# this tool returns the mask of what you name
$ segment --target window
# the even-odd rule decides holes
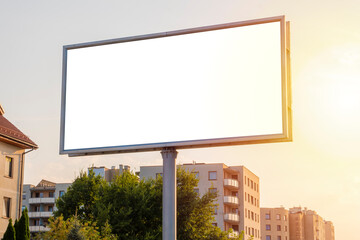
[[[3,210],[3,216],[7,218],[10,218],[11,212],[10,213],[11,203],[11,198],[4,197],[4,202],[3,200],[4,204],[3,202],[4,205]]]
[[[271,236],[270,235],[266,235],[266,240],[271,240]]]
[[[53,212],[53,206],[48,206],[48,210],[49,212]]]
[[[217,188],[209,188],[209,192],[212,193],[217,193]]]
[[[59,191],[59,197],[61,197],[66,193],[64,191]]]
[[[245,217],[247,217],[247,209],[245,207]]]
[[[250,182],[249,178],[247,178],[248,186],[250,186]]]
[[[193,172],[194,175],[196,179],[199,179],[199,172],[197,171],[198,172]]]
[[[279,214],[276,215],[276,220],[281,220],[281,215]]]
[[[253,221],[254,219],[254,212],[251,212],[251,217]]]
[[[254,228],[252,228],[252,236],[254,236]]]
[[[281,231],[281,225],[277,225],[277,231]]]
[[[49,197],[52,198],[54,197],[54,192],[49,192]]]
[[[23,200],[27,199],[26,198],[26,194],[23,194],[22,197]]]
[[[5,164],[5,176],[8,177],[13,177],[13,158],[9,157],[6,157]]]
[[[287,217],[288,216],[284,215],[284,221],[287,221]]]
[[[271,217],[270,213],[266,213],[265,215],[265,219],[268,220],[272,219],[271,218]]]
[[[248,217],[250,220],[250,210],[248,210]]]
[[[208,174],[208,179],[211,180],[217,180],[217,172],[215,171],[209,171]]]
[[[281,236],[277,236],[277,240],[281,240]]]
[[[254,204],[254,198],[255,197],[251,196],[251,204]]]
[[[271,230],[271,225],[270,224],[266,224],[266,230],[269,231]]]
[[[254,184],[254,189],[256,192],[256,188],[257,184],[255,182]]]
[[[287,226],[285,226],[285,232],[287,232]]]
[[[250,194],[248,194],[248,201],[250,204]]]
[[[253,180],[251,180],[251,189],[253,189]]]

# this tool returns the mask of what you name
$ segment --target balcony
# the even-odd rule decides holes
[[[42,232],[49,231],[50,229],[50,228],[42,226],[29,226],[30,232]]]
[[[224,186],[229,188],[233,190],[237,190],[239,188],[239,184],[238,180],[232,179],[224,179]]]
[[[239,232],[238,231],[234,231],[230,233],[229,232],[228,238],[237,238],[239,236]]]
[[[55,201],[55,198],[29,198],[29,204],[33,204],[48,203],[53,203],[54,205]]]
[[[226,221],[230,223],[238,223],[240,220],[240,218],[238,214],[232,213],[226,213],[228,214],[224,214],[224,221]]]
[[[44,212],[28,212],[29,219],[30,218],[48,218],[52,216],[53,214],[53,212],[48,212],[42,211]]]
[[[235,206],[239,205],[239,198],[235,196],[224,196],[224,204]]]

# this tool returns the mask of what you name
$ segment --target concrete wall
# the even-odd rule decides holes
[[[282,240],[288,240],[290,239],[289,232],[289,215],[288,210],[287,210],[283,208],[261,208],[261,238],[262,240],[266,240],[266,236],[271,236],[271,240],[277,240],[280,235],[281,239]],[[270,214],[270,219],[266,219],[266,214]],[[270,226],[270,230],[267,230],[267,225]]]

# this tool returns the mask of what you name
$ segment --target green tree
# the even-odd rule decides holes
[[[130,172],[126,172],[114,178],[113,182],[108,184],[99,177],[95,177],[94,173],[90,172],[88,176],[82,172],[73,184],[63,196],[57,200],[58,211],[54,214],[59,217],[63,214],[65,220],[74,216],[78,210],[81,224],[97,224],[95,230],[100,233],[100,237],[104,237],[110,232],[118,237],[118,239],[135,240],[152,240],[161,239],[162,233],[162,178],[160,177],[155,180],[139,180],[138,176]],[[217,194],[208,192],[200,197],[194,190],[199,182],[195,175],[178,167],[177,174],[177,200],[178,206],[177,227],[178,239],[197,240],[220,240],[227,239],[231,231],[223,231],[219,228],[213,225]],[[237,238],[243,240],[242,235]],[[57,239],[67,239],[59,237]]]
[[[13,225],[12,224],[12,220],[10,217],[7,229],[2,239],[5,240],[16,240],[15,230]]]
[[[70,240],[85,240],[85,239],[84,235],[80,232],[81,229],[77,219],[75,219],[73,223],[73,225],[68,234],[67,233],[67,238],[65,239]]]
[[[178,166],[177,173],[177,214],[178,212],[177,221],[177,235],[178,239],[186,239],[193,240],[209,239],[209,236],[212,236],[211,239],[222,239],[223,236],[226,236],[226,232],[221,231],[220,229],[212,225],[214,221],[214,214],[216,205],[215,202],[217,197],[217,193],[206,192],[201,198],[194,190],[197,186],[199,181],[194,174],[186,171],[182,168]]]
[[[157,184],[153,180],[149,181],[139,180],[137,176],[129,172],[124,172],[124,173],[116,177],[112,183],[102,189],[101,196],[98,201],[94,215],[98,222],[98,226],[103,227],[107,221],[111,225],[113,233],[120,239],[135,239],[139,240],[144,239],[157,239],[161,238],[161,221],[162,217],[161,208],[161,186]]]
[[[51,229],[47,232],[45,232],[36,236],[36,239],[40,240],[53,240],[68,239],[70,240],[75,239],[98,240],[116,240],[115,236],[111,234],[111,227],[105,234],[101,235],[95,222],[91,222],[83,220],[84,221],[80,221],[75,217],[73,216],[65,220],[63,216],[60,216],[56,218],[53,217],[49,219],[49,223],[48,227]]]
[[[106,185],[106,181],[101,178],[101,176],[95,176],[95,174],[91,169],[88,176],[85,172],[81,172],[79,176],[68,189],[66,193],[56,201],[56,205],[58,210],[53,213],[55,217],[63,216],[65,220],[75,215],[76,211],[80,220],[88,221],[93,220],[92,215],[95,204],[99,197],[99,189],[105,185]]]
[[[16,233],[16,239],[19,240],[29,240],[30,238],[29,222],[28,211],[26,207],[22,212],[22,215],[18,222],[16,220],[14,225]]]
[[[19,223],[17,219],[15,219],[14,227],[16,238],[18,238],[17,234],[19,231]]]

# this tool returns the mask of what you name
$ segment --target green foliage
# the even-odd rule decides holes
[[[85,172],[81,172],[79,177],[77,177],[73,184],[69,188],[65,194],[56,201],[56,205],[58,210],[53,213],[55,217],[63,216],[65,220],[75,215],[76,211],[80,220],[88,220],[92,219],[92,215],[95,204],[99,197],[99,189],[103,187],[107,183],[99,176],[95,176],[95,174],[91,169],[88,176]]]
[[[140,181],[136,175],[125,171],[122,175],[117,176],[111,184],[102,189],[102,196],[97,203],[94,215],[98,221],[98,225],[103,227],[107,221],[112,227],[112,232],[120,239],[159,239],[161,235],[161,219],[162,215],[161,210],[161,186],[156,185],[153,181]]]
[[[82,172],[68,190],[56,203],[58,209],[55,215],[56,219],[51,220],[49,235],[42,239],[67,239],[71,231],[74,240],[80,233],[87,239],[97,239],[112,240],[116,237],[120,240],[156,240],[162,238],[162,178],[160,177],[155,180],[139,180],[138,176],[127,171],[115,178],[109,185],[99,176],[90,171],[89,176]],[[178,213],[177,220],[177,238],[189,240],[227,240],[231,231],[224,231],[213,225],[214,219],[215,202],[217,197],[217,193],[207,193],[200,197],[194,190],[198,182],[194,175],[181,168],[177,169],[177,209]],[[78,213],[80,222],[79,228],[72,228],[71,218]],[[243,240],[243,235],[241,235],[236,239]]]
[[[49,219],[49,223],[48,227],[51,229],[47,232],[45,232],[36,236],[36,239],[40,240],[58,240],[62,239],[75,240],[80,239],[80,240],[84,239],[89,240],[115,240],[116,238],[111,233],[111,229],[109,225],[107,230],[102,234],[98,231],[98,227],[96,227],[96,224],[88,221],[80,221],[75,217],[71,217],[65,220],[63,216],[60,216],[56,218],[53,217]]]
[[[16,238],[18,239],[17,233],[19,232],[19,223],[17,219],[15,219],[14,227]]]
[[[214,213],[216,205],[215,202],[218,194],[207,192],[201,197],[193,190],[198,184],[198,179],[196,179],[195,175],[186,171],[182,168],[178,168],[177,173],[177,214],[178,212],[177,221],[177,238],[180,239],[196,240],[207,239],[222,239],[226,236],[226,232],[221,231],[220,228],[213,226],[214,218]]]
[[[26,207],[22,212],[22,215],[18,222],[16,221],[14,226],[16,231],[16,239],[19,240],[29,240],[30,238],[29,222],[28,211]]]
[[[7,229],[2,239],[5,240],[16,240],[15,230],[13,225],[12,224],[12,220],[10,217]]]
[[[75,225],[71,228],[69,233],[68,234],[66,239],[69,240],[85,240],[85,238],[80,231],[80,227],[75,221]]]

